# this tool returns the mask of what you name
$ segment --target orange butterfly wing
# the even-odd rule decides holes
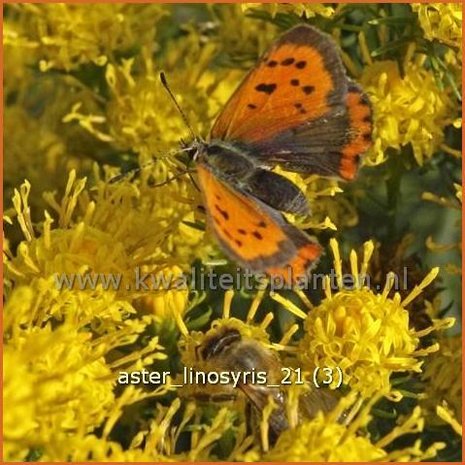
[[[268,140],[283,131],[321,118],[331,112],[344,111],[344,96],[347,90],[345,72],[333,41],[324,34],[311,27],[303,25],[294,28],[282,36],[261,59],[256,66],[247,76],[228,102],[212,128],[211,135],[212,139],[238,140],[250,143]]]
[[[281,214],[258,200],[231,188],[215,176],[206,164],[197,164],[198,176],[210,225],[213,231],[226,252],[240,264],[253,271],[264,271],[273,276],[282,276],[285,282],[292,282],[305,274],[309,265],[317,260],[321,253],[321,247],[310,239],[306,234],[286,222]]]
[[[336,176],[348,180],[353,179],[357,171],[359,158],[371,146],[371,108],[368,100],[359,87],[347,78],[337,49],[331,38],[309,26],[301,25],[284,34],[271,48],[247,76],[228,102],[216,121],[211,132],[211,138],[243,143],[249,148],[250,156],[260,166],[270,168],[278,165],[289,171],[318,174],[324,176]]]

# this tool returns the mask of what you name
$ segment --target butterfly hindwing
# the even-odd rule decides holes
[[[283,212],[304,215],[310,215],[310,208],[303,192],[292,182],[286,178],[274,172],[256,167],[247,177],[242,189],[248,193],[259,199],[269,206],[275,209]]]
[[[343,115],[334,115],[330,121],[326,122],[317,121],[311,124],[298,127],[279,134],[274,138],[259,144],[254,144],[251,150],[255,155],[256,161],[273,166],[277,164],[288,171],[316,174],[333,177],[339,177],[346,180],[352,180],[357,172],[360,157],[371,146],[372,118],[372,110],[368,99],[358,85],[348,80],[348,90],[344,100],[346,110]]]
[[[215,176],[234,188],[259,199],[269,206],[280,211],[297,214],[310,214],[310,209],[304,194],[296,185],[286,178],[276,173],[259,167],[255,162],[249,151],[244,152],[241,148],[224,141],[217,141],[208,145],[200,158],[212,169]]]
[[[211,228],[227,254],[245,267],[253,271],[266,271],[273,277],[275,269],[280,276],[282,268],[288,270],[289,263],[291,270],[284,277],[291,276],[297,278],[305,273],[310,264],[318,259],[321,253],[321,247],[300,230],[286,222],[280,213],[257,199],[230,187],[215,176],[206,164],[198,164],[197,168],[200,185],[204,199],[204,203]]]

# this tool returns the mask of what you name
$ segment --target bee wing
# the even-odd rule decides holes
[[[326,389],[312,389],[312,388],[301,396],[299,404],[301,414],[304,418],[311,419],[315,417],[319,411],[323,412],[325,414],[333,410],[339,402],[340,397],[338,393],[332,390]]]
[[[275,403],[275,407],[269,418],[270,438],[271,442],[273,443],[281,433],[289,428],[289,424],[287,419],[284,402],[284,394],[279,388],[269,388],[265,386],[260,386],[249,384],[243,384],[238,386],[248,399],[254,406],[256,410],[260,415],[268,404],[270,395]]]

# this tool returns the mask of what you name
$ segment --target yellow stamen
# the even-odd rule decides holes
[[[307,317],[306,313],[304,312],[300,309],[293,303],[287,299],[286,299],[280,295],[273,292],[270,292],[270,297],[274,300],[282,305],[289,311],[295,315],[299,318],[304,319]]]
[[[385,299],[386,299],[395,282],[395,275],[393,272],[389,272],[386,277],[386,282],[382,293],[382,297]]]
[[[402,306],[406,306],[420,294],[423,290],[425,288],[436,278],[439,272],[439,267],[434,267],[428,274],[419,285],[416,286],[402,302]]]
[[[361,269],[362,285],[364,284],[365,277],[366,277],[368,266],[374,250],[374,245],[373,241],[368,241],[364,243],[363,258]]]
[[[274,317],[273,313],[269,312],[265,317],[261,323],[259,327],[265,330],[267,328],[274,318]]]
[[[294,291],[299,297],[308,309],[311,310],[314,306],[305,294],[300,288],[296,287],[294,290]]]
[[[295,324],[288,329],[282,337],[280,341],[279,340],[279,345],[285,346],[290,340],[294,334],[298,331],[299,327],[299,325]]]
[[[412,415],[403,423],[399,426],[395,427],[392,431],[379,440],[376,444],[376,447],[383,448],[392,443],[396,439],[401,436],[407,434],[411,434],[418,433],[422,431],[424,426],[424,420],[421,415],[421,410],[418,406],[414,408]]]
[[[358,268],[358,258],[356,253],[353,249],[350,253],[350,260],[352,276],[354,281],[354,285],[356,289],[359,289],[360,287],[359,275]]]
[[[234,290],[230,289],[225,292],[224,300],[223,313],[223,318],[227,319],[230,318],[231,303],[234,295]]]
[[[462,152],[458,150],[454,149],[453,149],[445,144],[441,144],[440,147],[440,149],[449,154],[459,159],[462,157]]]
[[[261,290],[259,291],[258,291],[254,298],[247,314],[247,322],[248,322],[252,321],[255,317],[256,313],[265,293],[265,290]]]
[[[342,261],[340,257],[340,255],[339,246],[337,240],[333,238],[330,241],[330,247],[332,251],[334,258],[334,262],[333,260],[337,280],[337,284],[340,289],[342,289],[343,285],[342,278]]]
[[[324,276],[324,280],[323,287],[325,293],[326,299],[330,300],[332,297],[331,285],[331,281],[329,276]]]

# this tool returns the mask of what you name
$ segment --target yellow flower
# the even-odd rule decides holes
[[[191,137],[185,124],[166,91],[163,87],[151,61],[147,59],[145,63],[146,71],[144,76],[132,76],[132,60],[126,61],[122,66],[116,67],[109,65],[106,70],[106,78],[112,94],[112,98],[107,108],[107,123],[109,127],[109,135],[115,146],[123,150],[130,149],[141,155],[140,162],[150,160],[152,156],[166,156],[168,151],[177,147],[181,139],[187,140]],[[177,96],[180,104],[197,133],[200,127],[208,127],[209,122],[208,113],[208,100],[206,92],[198,86],[199,74],[194,67],[198,69],[209,61],[207,57],[203,59],[203,63],[196,63],[191,69],[169,72],[168,77],[170,86]],[[191,91],[179,94],[179,89],[188,89]]]
[[[452,415],[462,422],[462,379],[460,371],[462,354],[461,345],[461,336],[448,337],[444,336],[438,340],[439,346],[439,351],[429,357],[426,361],[424,371],[422,377],[426,385],[424,405],[430,412],[435,412],[437,407],[445,401],[450,408]]]
[[[299,345],[298,356],[304,368],[311,374],[316,367],[341,368],[343,377],[343,382],[366,398],[377,392],[399,398],[399,392],[393,392],[389,379],[393,372],[411,371],[420,372],[423,362],[418,358],[438,349],[435,345],[425,349],[418,349],[419,337],[434,330],[439,324],[418,332],[409,327],[409,313],[405,307],[437,276],[438,269],[433,269],[427,277],[406,297],[402,300],[397,292],[391,299],[388,294],[394,284],[394,276],[389,274],[384,290],[380,293],[375,292],[365,283],[367,266],[373,250],[372,242],[366,243],[360,273],[355,252],[351,252],[351,278],[354,283],[354,289],[344,289],[339,249],[336,241],[332,239],[331,244],[334,256],[334,264],[338,291],[333,295],[329,275],[325,283],[326,298],[317,306],[311,309],[304,324],[305,334]],[[335,387],[340,380],[335,378],[330,386]]]
[[[5,109],[4,130],[5,137],[4,142],[5,156],[4,160],[5,178],[5,197],[8,207],[15,187],[22,183],[26,177],[41,191],[63,187],[60,177],[54,175],[64,171],[63,166],[70,161],[65,159],[66,150],[63,140],[49,129],[41,126],[37,121],[29,116],[22,108],[16,106]],[[31,206],[34,211],[43,209],[44,202],[41,196],[34,196],[31,200]]]
[[[433,73],[422,66],[421,59],[405,64],[404,74],[402,76],[397,63],[393,61],[382,61],[372,63],[365,67],[360,78],[360,83],[368,94],[373,105],[374,117],[374,146],[369,151],[364,159],[366,163],[370,165],[382,163],[386,159],[389,148],[399,152],[404,146],[411,145],[415,159],[420,166],[436,152],[444,141],[444,128],[453,122],[457,106],[453,99],[449,96],[447,91],[439,89]]]
[[[456,418],[453,411],[449,408],[446,402],[443,402],[442,405],[437,405],[436,410],[437,416],[447,423],[450,424],[456,433],[461,436],[463,435],[463,430],[462,425]]]
[[[75,121],[100,141],[109,143],[119,151],[132,151],[138,154],[140,165],[155,158],[173,160],[173,151],[178,149],[181,140],[190,141],[192,135],[160,80],[159,73],[163,70],[166,74],[170,88],[197,136],[206,136],[216,114],[226,101],[240,80],[242,72],[218,69],[214,74],[209,68],[220,46],[217,40],[209,40],[204,44],[198,30],[192,29],[188,35],[172,42],[161,59],[154,60],[151,47],[142,47],[140,54],[136,58],[123,59],[120,64],[108,63],[105,68],[105,79],[109,92],[109,97],[103,108],[94,113],[89,111],[88,102],[76,103],[62,120],[67,123]]]
[[[99,179],[96,171],[97,184],[95,189],[86,190],[86,179],[76,180],[75,172],[71,172],[63,199],[59,203],[52,194],[46,195],[47,201],[57,214],[57,228],[52,228],[53,218],[47,213],[41,228],[43,232],[40,236],[33,227],[28,204],[30,186],[27,182],[15,195],[14,204],[23,233],[27,240],[21,244],[16,255],[6,262],[8,278],[27,283],[32,276],[58,276],[65,287],[79,286],[80,282],[74,281],[68,286],[69,279],[79,279],[75,275],[86,276],[112,289],[135,298],[148,291],[161,292],[167,288],[171,282],[159,281],[160,273],[167,273],[175,286],[178,273],[172,274],[173,265],[186,271],[196,257],[205,257],[212,246],[203,241],[204,233],[184,223],[194,218],[188,192],[193,190],[191,183],[173,182],[160,187],[150,188],[146,183],[138,187],[128,181],[112,184]],[[168,176],[165,168],[157,176]],[[157,173],[156,166],[152,172]]]
[[[31,448],[40,447],[51,451],[55,442],[64,440],[73,431],[92,431],[113,414],[116,419],[122,407],[144,397],[141,391],[124,401],[124,397],[117,400],[114,390],[119,368],[130,371],[164,357],[156,337],[145,346],[128,355],[113,350],[135,342],[150,320],[127,319],[133,310],[123,302],[118,302],[111,293],[98,289],[93,292],[79,291],[57,292],[52,279],[48,281],[37,279],[28,286],[17,286],[10,295],[4,309],[5,357],[4,401],[10,405],[4,417],[4,424],[9,428],[4,440],[9,461],[24,459],[24,452]],[[159,395],[167,391],[168,386],[150,394]],[[111,363],[104,359],[113,351]],[[25,414],[25,407],[30,413]]]
[[[257,9],[267,11],[274,17],[279,13],[288,14],[293,13],[298,16],[302,16],[306,18],[312,18],[316,16],[331,17],[335,11],[333,7],[322,4],[294,3],[296,4],[282,4],[272,3],[268,4],[254,3],[246,3],[242,6],[244,11]]]
[[[409,461],[425,460],[436,456],[437,452],[445,447],[444,443],[434,443],[424,451],[421,446],[421,441],[417,441],[413,446],[402,449],[395,449],[390,452],[386,450],[394,440],[401,436],[422,431],[424,422],[420,408],[416,407],[410,417],[401,419],[398,426],[383,437],[375,442],[371,440],[366,428],[371,419],[369,411],[378,397],[374,397],[366,406],[361,409],[351,421],[349,425],[338,422],[337,418],[342,408],[347,408],[353,405],[354,398],[349,396],[340,400],[340,405],[332,412],[325,416],[320,412],[313,420],[305,421],[294,429],[283,432],[274,447],[259,460],[275,462],[287,461],[298,462],[322,462]]]
[[[10,349],[6,346],[3,351],[3,403],[8,406],[4,411],[3,418],[4,442],[4,458],[8,460],[21,460],[25,458],[29,448],[29,443],[23,439],[30,437],[36,428],[37,422],[37,414],[36,409],[41,405],[36,405],[35,398],[35,378],[28,367],[23,361],[21,355],[15,351]]]
[[[34,44],[37,49],[37,55],[42,58],[40,65],[42,72],[52,68],[62,69],[69,71],[77,68],[82,64],[93,63],[100,66],[113,59],[114,51],[125,52],[153,40],[153,27],[167,12],[165,7],[161,5],[145,5],[101,4],[89,9],[86,5],[55,4],[51,5],[19,5],[18,28],[21,32],[16,40],[20,46],[27,41]]]
[[[177,266],[164,269],[159,273],[154,275],[154,278],[160,281],[160,283],[166,283],[166,292],[151,293],[140,298],[137,306],[149,311],[154,314],[155,318],[160,321],[182,318],[188,303],[188,287],[187,278],[182,269]]]
[[[176,400],[167,408],[157,406],[154,417],[132,440],[130,445],[125,449],[117,442],[108,439],[108,430],[104,432],[103,437],[80,432],[57,442],[41,456],[41,461],[58,461],[65,457],[72,462],[98,461],[113,462],[170,462],[186,460],[186,454],[175,454],[174,451],[179,433],[173,425],[173,416],[180,410],[180,400]],[[182,421],[186,423],[192,418],[192,408],[187,408],[182,416]]]
[[[413,2],[412,7],[413,11],[417,13],[420,24],[428,40],[437,40],[449,46],[454,47],[460,50],[459,56],[462,48],[462,7],[460,3],[430,3],[422,4]]]
[[[217,52],[217,59],[218,63],[226,67],[235,68],[240,68],[243,73],[253,66],[258,58],[266,49],[275,38],[278,33],[277,27],[273,24],[269,22],[258,22],[243,12],[244,5],[236,4],[230,4],[221,8],[210,7],[210,11],[212,15],[215,34],[211,34],[207,40],[215,44]]]
[[[347,427],[333,421],[327,421],[321,413],[314,420],[304,422],[295,429],[286,431],[282,434],[274,448],[262,458],[264,461],[281,462],[347,462],[376,461],[384,457],[384,452],[370,442],[368,438],[347,433]]]
[[[60,441],[55,443],[51,451],[46,450],[40,460],[44,462],[61,461],[65,459],[70,462],[117,462],[121,463],[142,462],[158,463],[159,462],[167,463],[185,460],[185,455],[174,455],[170,457],[164,454],[159,453],[155,450],[145,450],[141,448],[130,448],[126,450],[117,442],[101,438],[93,434],[71,435],[66,440]]]

